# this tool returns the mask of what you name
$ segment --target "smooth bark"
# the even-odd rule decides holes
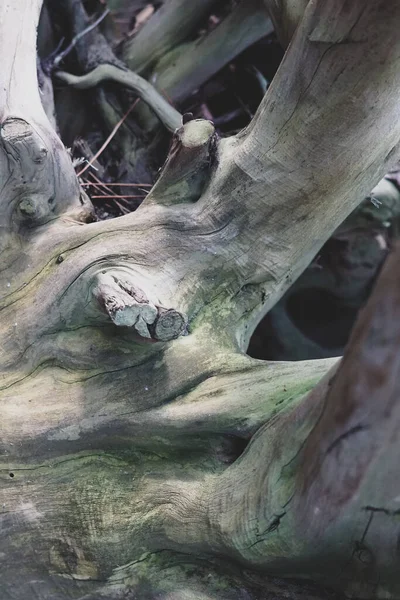
[[[303,16],[309,0],[264,0],[264,3],[267,8],[273,23],[279,40],[283,47],[287,47]]]
[[[253,44],[273,32],[272,23],[261,0],[242,0],[215,28],[198,39],[176,47],[170,52],[162,57],[152,70],[151,81],[174,102],[181,102],[207,81],[232,60]],[[201,61],[197,60],[201,55]]]
[[[192,33],[198,25],[199,21],[208,15],[216,0],[203,0],[199,2],[193,2],[189,0],[171,0],[164,3],[162,7],[153,15],[136,36],[125,41],[122,50],[122,55],[129,68],[139,74],[150,68],[153,64],[170,50],[175,47]]]
[[[112,221],[84,223],[91,210],[84,202],[68,153],[47,121],[37,90],[35,32],[41,3],[22,0],[2,8],[0,51],[5,60],[0,76],[2,128],[0,216],[2,269],[0,275],[1,530],[0,539],[2,592],[4,599],[124,597],[188,597],[193,566],[204,560],[195,576],[197,597],[257,598],[274,590],[273,576],[313,579],[364,598],[395,598],[398,593],[396,549],[397,369],[397,286],[391,261],[332,382],[333,360],[299,363],[263,363],[243,354],[256,322],[278,299],[328,237],[381,178],[398,156],[400,125],[398,118],[400,1],[369,0],[311,0],[276,76],[249,128],[234,138],[216,141],[211,123],[195,120],[182,123],[156,186],[137,212]],[[296,582],[292,597],[323,597],[323,592]],[[154,328],[159,319],[168,335],[163,339]],[[321,508],[317,501],[323,491],[328,502]],[[367,565],[372,578],[361,584]],[[351,384],[350,366],[355,368],[355,383]],[[201,577],[207,570],[212,586]],[[87,65],[96,58],[93,47]]]

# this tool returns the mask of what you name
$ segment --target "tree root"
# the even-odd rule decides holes
[[[182,115],[168,103],[157,91],[153,86],[140,76],[130,71],[122,69],[114,65],[104,64],[98,66],[94,70],[87,74],[82,76],[78,76],[60,71],[56,72],[56,77],[62,80],[68,84],[79,89],[87,89],[95,86],[104,81],[113,81],[131,89],[141,98],[145,101],[168,129],[173,132],[182,125]]]
[[[174,552],[221,558],[226,566],[234,559],[247,569],[332,583],[339,589],[366,598],[398,597],[398,453],[399,288],[394,261],[382,275],[383,286],[367,309],[335,378],[330,374],[304,398],[320,372],[312,374],[313,364],[279,365],[250,360],[242,355],[255,322],[274,304],[342,220],[374,186],[397,157],[400,135],[398,115],[400,0],[355,0],[351,3],[334,0],[310,2],[275,79],[250,126],[236,137],[216,141],[211,123],[191,121],[178,130],[171,160],[167,161],[154,199],[120,220],[80,225],[68,213],[79,201],[79,187],[69,156],[47,121],[37,93],[35,31],[41,3],[21,0],[6,4],[0,20],[0,55],[5,57],[0,73],[2,225],[9,235],[2,256],[0,296],[1,501],[1,593],[20,600],[32,597],[78,597],[95,592],[120,565],[139,564],[150,554],[169,549]],[[178,203],[162,202],[161,186],[177,182],[177,166],[192,145],[196,194],[177,192]],[[151,328],[166,317],[167,338],[177,323],[158,307],[174,307],[176,319],[187,316],[189,333],[165,344],[145,344],[136,333],[146,329],[154,340],[163,337]],[[100,58],[94,48],[86,53],[85,69]],[[82,16],[79,0],[69,6]],[[185,186],[192,175],[185,163]],[[186,579],[176,592],[187,593]],[[57,207],[48,213],[44,200]],[[95,288],[106,313],[92,294]],[[207,175],[199,182],[197,167]],[[189,434],[175,431],[186,424]]]
[[[229,554],[244,563],[259,566],[273,575],[283,571],[305,577],[304,563],[311,578],[346,591],[352,597],[396,598],[399,591],[397,574],[386,570],[398,544],[399,482],[396,476],[400,451],[398,431],[400,418],[398,386],[399,372],[399,327],[400,288],[397,275],[400,256],[398,244],[384,267],[375,290],[361,314],[350,340],[344,357],[337,371],[329,373],[304,401],[287,412],[279,420],[267,422],[253,437],[244,454],[221,475],[196,482],[177,482],[162,492],[166,504],[160,510],[161,526],[166,536],[164,547],[183,549],[183,540],[200,552]],[[282,436],[290,437],[290,444],[282,445]]]

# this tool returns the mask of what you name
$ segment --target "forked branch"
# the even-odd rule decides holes
[[[220,146],[220,171],[207,195],[207,201],[215,207],[217,199],[226,195],[226,174],[229,170],[229,206],[246,217],[246,228],[236,240],[246,254],[248,268],[245,283],[262,287],[266,301],[263,310],[247,314],[248,333],[252,331],[262,314],[275,304],[287,287],[306,267],[329,236],[387,172],[399,154],[400,126],[398,118],[398,101],[400,45],[395,24],[400,17],[400,2],[354,0],[350,8],[345,0],[317,1],[309,3],[284,59],[254,118],[248,128],[234,138],[223,140]],[[245,332],[244,346],[249,338]]]

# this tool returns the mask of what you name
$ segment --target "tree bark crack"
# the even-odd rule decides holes
[[[360,425],[355,426],[350,429],[342,434],[330,444],[326,451],[326,455],[330,454],[342,441],[353,435],[362,431],[365,431],[369,429],[369,426],[360,424]]]

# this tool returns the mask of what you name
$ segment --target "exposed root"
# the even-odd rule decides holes
[[[93,87],[104,81],[113,81],[123,85],[135,91],[151,108],[165,126],[171,131],[175,131],[182,123],[182,115],[166,101],[149,82],[138,75],[128,70],[121,69],[114,65],[99,65],[94,70],[87,74],[82,76],[78,76],[60,71],[56,72],[56,76],[70,85],[80,89],[85,89]]]

